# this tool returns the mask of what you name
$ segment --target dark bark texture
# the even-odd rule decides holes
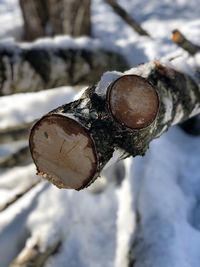
[[[53,88],[66,85],[85,84],[96,82],[104,71],[117,69],[120,70],[125,70],[128,65],[121,55],[106,50],[95,45],[95,41],[91,39],[87,39],[88,48],[83,44],[82,46],[80,41],[84,39],[74,39],[67,37],[60,37],[62,38],[48,39],[44,39],[43,41],[34,43],[24,43],[20,44],[14,43],[0,43],[0,95],[6,95],[15,93],[36,91]]]
[[[84,36],[82,35],[90,36],[91,32],[90,11],[91,0],[33,0],[20,0],[20,4],[24,20],[25,35],[24,38],[29,41],[41,37],[48,36],[52,36],[62,34],[67,34],[73,36]]]

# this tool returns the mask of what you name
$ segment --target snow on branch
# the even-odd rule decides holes
[[[53,88],[69,84],[73,85],[78,84],[86,84],[95,82],[99,79],[101,74],[107,70],[117,69],[121,71],[127,69],[127,64],[124,58],[120,55],[114,52],[111,52],[102,47],[97,41],[85,37],[75,39],[65,36],[67,37],[57,37],[53,39],[49,38],[45,38],[32,43],[17,43],[8,41],[0,42],[0,95],[6,95],[15,93],[36,91]]]
[[[114,72],[105,73],[97,85],[92,86],[87,89],[80,99],[57,108],[41,118],[33,127],[30,136],[30,148],[33,159],[37,167],[38,174],[42,176],[60,188],[69,188],[79,190],[89,186],[99,175],[102,170],[112,162],[130,156],[144,155],[151,141],[167,131],[169,127],[185,120],[199,113],[200,111],[200,91],[196,65],[190,66],[193,72],[191,76],[182,72],[177,71],[174,67],[160,61],[154,61],[130,70],[124,73]],[[186,64],[185,58],[181,64]]]

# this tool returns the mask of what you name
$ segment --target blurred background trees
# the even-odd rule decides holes
[[[22,11],[24,22],[25,31],[24,36],[25,40],[29,40],[30,41],[40,37],[47,36],[52,36],[56,35],[65,34],[70,35],[75,37],[84,35],[91,36],[91,19],[90,12],[91,0],[27,0],[20,0],[20,6]]]

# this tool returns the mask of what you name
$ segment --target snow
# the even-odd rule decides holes
[[[135,250],[139,253],[135,255],[137,261],[139,261],[138,266],[173,266],[177,267],[182,266],[190,266],[194,267],[199,266],[200,259],[198,250],[200,239],[199,228],[195,227],[196,221],[195,215],[198,211],[198,205],[200,174],[199,172],[200,160],[199,156],[200,150],[200,146],[199,137],[195,138],[185,135],[180,129],[174,128],[158,139],[152,142],[150,149],[145,158],[146,159],[139,158],[135,159],[131,180],[132,189],[136,196],[137,204],[137,208],[141,218],[140,227],[136,234],[140,239],[136,245]],[[140,182],[136,185],[134,181],[134,177],[140,177]],[[140,173],[143,168],[143,174]]]
[[[150,144],[150,148],[145,157],[131,158],[124,160],[126,174],[120,173],[118,165],[113,165],[90,187],[83,191],[59,190],[46,182],[42,181],[26,194],[0,213],[0,257],[1,267],[8,267],[10,262],[24,249],[38,242],[41,252],[61,239],[62,244],[58,252],[47,260],[45,267],[85,267],[127,267],[131,257],[135,262],[134,267],[200,267],[200,255],[199,251],[200,241],[200,207],[199,203],[200,193],[200,138],[186,135],[178,127],[174,127]],[[123,7],[151,34],[152,38],[140,37],[116,15],[108,5],[102,0],[92,0],[92,23],[95,40],[93,44],[88,38],[82,38],[75,42],[69,37],[57,37],[54,41],[61,45],[81,46],[94,48],[99,46],[122,53],[133,67],[139,64],[164,57],[163,62],[167,64],[173,64],[177,69],[191,74],[197,80],[194,66],[200,66],[200,54],[196,54],[193,58],[170,41],[171,31],[177,28],[189,39],[200,45],[200,6],[198,0],[165,0],[161,1],[153,0],[119,0]],[[0,130],[35,120],[52,109],[62,104],[73,100],[78,91],[70,87],[63,87],[52,90],[1,97],[0,102]],[[35,175],[35,166],[31,164],[23,167],[17,167],[7,170],[0,170],[0,206],[11,201],[13,196],[18,194],[39,180]],[[0,38],[5,37],[12,47],[11,37],[20,39],[23,32],[21,15],[17,0],[0,0]],[[107,85],[122,74],[109,72],[104,74],[98,85],[97,92],[104,95]],[[17,149],[16,144],[11,143],[0,146],[1,155],[8,155]],[[37,41],[34,45],[52,45],[47,37],[46,41]],[[139,72],[148,75],[141,65]],[[171,57],[176,57],[173,61],[169,63]],[[133,247],[130,254],[130,243]],[[194,113],[199,111],[198,105]],[[24,143],[20,141],[19,146]]]
[[[0,0],[0,10],[1,22],[0,35],[0,39],[5,38],[10,38],[14,37],[19,40],[21,37],[23,32],[22,29],[23,22],[21,14],[21,11],[18,4],[18,1],[14,0]]]
[[[4,129],[9,127],[13,127],[21,124],[31,122],[39,118],[43,115],[55,108],[67,102],[72,101],[74,96],[76,95],[76,91],[71,87],[61,87],[56,89],[37,92],[35,93],[16,94],[9,96],[5,96],[0,98],[0,129]]]
[[[119,206],[118,210],[117,227],[117,246],[115,265],[116,267],[127,266],[128,266],[128,261],[129,245],[131,237],[135,229],[136,224],[135,223],[135,214],[133,211],[132,206],[133,198],[132,200],[131,185],[129,179],[124,179],[121,188],[117,193]],[[130,173],[130,172],[132,164],[132,159],[130,158],[125,161],[127,172],[127,177],[128,177],[133,174]]]

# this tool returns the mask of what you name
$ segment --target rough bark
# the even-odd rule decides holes
[[[195,44],[194,44],[190,41],[177,29],[175,29],[172,33],[172,41],[185,50],[191,55],[195,55],[196,53],[200,52],[200,46],[199,46]]]
[[[18,44],[13,42],[11,43],[4,42],[0,43],[0,95],[5,95],[15,93],[36,91],[53,88],[65,85],[86,84],[96,82],[104,71],[116,69],[121,70],[127,69],[127,64],[121,55],[116,53],[107,51],[99,46],[96,41],[88,38],[79,38],[75,39],[67,37],[59,37],[61,38],[49,39],[43,39],[39,42]]]
[[[17,257],[9,266],[12,267],[43,267],[46,261],[50,256],[56,254],[61,244],[61,242],[56,242],[50,246],[46,248],[46,250],[45,251],[41,251],[40,245],[39,242],[37,242],[39,243],[29,247],[25,247]]]
[[[158,137],[171,126],[192,117],[200,112],[200,91],[199,86],[194,79],[187,75],[179,72],[157,61],[142,65],[125,73],[108,73],[103,76],[98,84],[87,89],[81,98],[76,101],[62,106],[54,110],[39,120],[32,129],[30,137],[30,148],[33,159],[37,167],[38,174],[46,178],[60,188],[71,188],[79,190],[88,186],[97,178],[104,167],[109,164],[112,157],[119,159],[131,156],[144,155],[150,143],[153,139]],[[116,114],[116,110],[120,115],[120,108],[123,116],[119,118]],[[132,121],[127,120],[131,115]],[[124,96],[124,91],[127,96]]]
[[[48,36],[52,36],[62,34],[67,34],[73,36],[84,36],[82,35],[90,36],[91,30],[90,12],[91,0],[33,0],[25,1],[27,0],[20,0],[20,5],[22,12],[24,20],[25,36],[23,37],[27,40],[32,40],[36,39],[40,37]]]
[[[127,13],[125,9],[124,9],[118,4],[116,0],[105,0],[106,3],[110,5],[115,12],[135,31],[140,35],[149,36],[149,34],[141,27],[139,23],[135,20]]]

